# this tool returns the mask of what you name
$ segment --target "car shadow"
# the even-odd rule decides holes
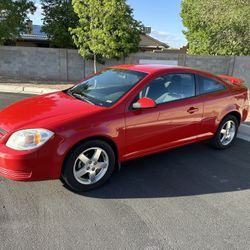
[[[242,140],[238,139],[234,146],[229,149],[221,151],[215,150],[205,143],[199,143],[172,150],[142,158],[124,163],[120,171],[116,171],[108,183],[98,189],[82,193],[81,195],[89,197],[107,199],[145,198],[170,197],[198,195],[223,192],[229,192],[242,190],[250,188],[250,144]]]

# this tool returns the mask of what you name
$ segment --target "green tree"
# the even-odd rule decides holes
[[[139,48],[140,36],[142,32],[143,25],[134,19],[133,14],[133,10],[126,4],[126,0],[72,0],[75,13],[79,16],[79,25],[75,28],[70,30],[74,41],[79,50],[80,54],[85,57],[92,57],[94,61],[94,70],[96,73],[96,62],[98,58],[110,59],[113,58],[119,59],[125,57],[130,53],[137,52]]]
[[[184,32],[189,43],[189,53],[194,54],[228,55],[250,55],[250,0],[184,0],[182,2],[182,10],[181,14],[185,28],[187,29]]]
[[[70,48],[74,47],[73,41],[68,28],[75,28],[78,23],[78,18],[75,12],[74,12],[71,0],[41,0],[42,8],[44,16],[43,20],[43,24],[42,31],[48,34],[48,36],[51,41],[52,46],[64,48]]]
[[[35,12],[36,8],[33,1],[25,0],[21,0],[17,1],[13,0],[1,0],[0,3],[0,44],[2,44],[7,40],[15,40],[20,34],[21,33],[26,31],[28,18],[29,14],[33,14]]]

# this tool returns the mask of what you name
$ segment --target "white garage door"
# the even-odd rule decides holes
[[[178,60],[162,60],[146,59],[140,59],[139,62],[141,64],[157,64],[170,65],[177,66],[178,64]]]

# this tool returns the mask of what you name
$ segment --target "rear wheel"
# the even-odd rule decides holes
[[[224,118],[219,127],[214,138],[212,140],[212,144],[215,148],[220,149],[226,149],[230,147],[231,147],[235,140],[238,132],[239,123],[236,117],[232,115],[228,115],[228,116]]]
[[[113,150],[109,144],[103,141],[99,140],[91,140],[85,142],[81,144],[75,149],[71,152],[67,158],[63,167],[62,173],[62,177],[68,187],[74,191],[79,192],[88,190],[99,187],[107,181],[112,174],[115,167],[115,155]]]

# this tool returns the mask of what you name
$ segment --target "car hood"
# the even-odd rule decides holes
[[[63,92],[54,92],[56,93],[47,94],[30,98],[13,104],[10,106],[0,111],[0,128],[8,132],[12,132],[20,129],[31,128],[36,128],[40,127],[47,128],[52,124],[57,124],[63,120],[67,119],[68,120],[93,114],[101,111],[105,109],[105,108],[88,103],[74,98],[68,95]]]

